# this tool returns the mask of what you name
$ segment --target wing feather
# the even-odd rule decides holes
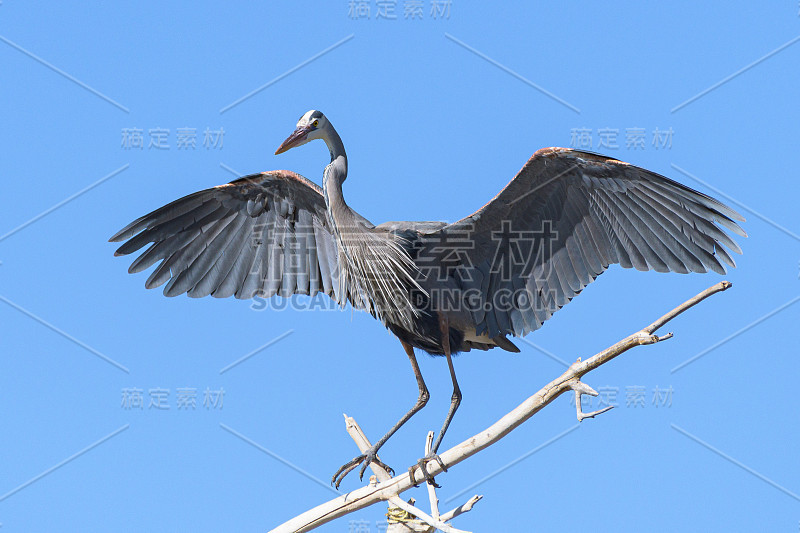
[[[742,250],[727,232],[742,236],[747,235],[737,223],[745,220],[739,213],[711,197],[650,171],[596,154],[561,148],[546,148],[538,151],[507,186],[491,201],[475,213],[438,231],[455,235],[471,230],[473,243],[463,266],[480,276],[481,305],[470,311],[477,335],[524,335],[540,326],[612,264],[619,263],[624,267],[663,272],[725,272],[725,266],[736,266],[727,249],[739,254]],[[512,245],[496,239],[497,233],[510,224],[513,229],[528,232],[551,226],[553,234],[541,238],[541,248],[528,264],[514,264],[509,274],[492,262],[512,254]],[[500,290],[510,290],[521,296],[513,299],[513,305],[505,309],[495,308],[493,295]]]
[[[195,298],[204,297],[210,295],[221,285],[233,266],[237,258],[241,253],[249,238],[255,219],[249,216],[247,217],[241,217],[243,220],[242,225],[234,235],[232,241],[226,248],[224,253],[218,257],[212,266],[199,282],[187,293],[191,297]]]
[[[328,224],[325,202],[320,188],[299,175],[286,171],[274,171],[244,177],[230,183],[190,194],[131,222],[111,238],[112,242],[126,241],[117,249],[116,255],[131,254],[150,244],[131,264],[129,271],[133,273],[142,271],[161,261],[148,278],[145,286],[151,288],[166,284],[164,292],[167,297],[187,293],[192,297],[204,296],[250,298],[258,294],[265,296],[326,293],[342,303],[334,291],[337,284],[336,242]]]

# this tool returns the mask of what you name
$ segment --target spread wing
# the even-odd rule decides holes
[[[145,282],[148,289],[167,283],[163,293],[168,297],[186,293],[193,298],[206,296],[248,298],[258,295],[263,296],[324,293],[341,302],[337,280],[338,268],[335,240],[328,226],[325,202],[320,188],[300,175],[287,171],[273,171],[243,177],[230,183],[190,194],[136,220],[111,237],[110,242],[126,241],[114,255],[127,255],[151,244],[130,266],[129,273],[140,272],[161,261]]]
[[[440,230],[429,238],[442,252],[430,248],[435,265],[445,265],[459,254],[458,265],[450,274],[470,296],[469,310],[478,335],[487,334],[490,338],[501,334],[524,335],[540,326],[612,264],[619,263],[624,267],[663,272],[725,272],[725,265],[734,267],[735,263],[723,245],[738,254],[742,251],[725,231],[747,236],[735,221],[745,221],[740,214],[712,198],[653,172],[596,154],[560,148],[546,148],[536,152],[511,182],[489,203],[473,214]]]

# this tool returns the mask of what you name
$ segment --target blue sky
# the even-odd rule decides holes
[[[135,218],[183,195],[256,171],[286,168],[319,182],[328,154],[322,143],[272,156],[301,114],[313,107],[325,111],[343,138],[351,165],[344,192],[349,204],[370,220],[455,220],[477,209],[501,189],[538,147],[590,145],[592,149],[659,172],[726,201],[747,217],[739,267],[725,277],[735,286],[670,323],[673,340],[627,353],[585,379],[620,407],[578,426],[569,399],[564,396],[500,442],[438,479],[443,510],[455,507],[477,492],[485,499],[453,525],[473,531],[591,528],[596,531],[755,530],[796,531],[800,522],[800,465],[795,454],[800,422],[792,380],[800,373],[796,336],[800,288],[800,217],[796,208],[800,24],[797,3],[676,2],[654,6],[631,2],[514,4],[451,0],[448,16],[431,14],[431,0],[424,0],[421,16],[405,18],[406,1],[394,2],[396,19],[378,18],[379,2],[371,0],[369,18],[349,12],[349,1],[277,3],[41,3],[4,0],[0,5],[0,173],[5,191],[0,219],[0,332],[0,522],[4,531],[264,531],[334,496],[326,484],[335,470],[357,452],[344,430],[342,412],[355,417],[371,439],[376,440],[417,398],[413,377],[398,341],[365,313],[290,308],[257,310],[248,301],[164,297],[143,287],[146,275],[127,275],[130,259],[115,258],[107,237]],[[518,343],[523,353],[469,353],[454,362],[465,398],[441,449],[479,432],[563,371],[562,362],[596,353],[723,277],[644,273],[613,267],[538,331]],[[452,391],[445,361],[421,356],[421,368],[433,396],[428,405],[382,449],[381,458],[401,472],[421,455],[426,431],[439,428]],[[374,506],[322,527],[320,532],[379,531],[385,507]],[[143,391],[143,409],[125,407],[122,397],[133,388]],[[341,486],[348,491],[360,486],[352,474]],[[143,147],[125,144],[140,129]],[[161,390],[166,410],[149,405]],[[426,502],[424,488],[405,494]],[[178,405],[195,393],[196,408]],[[271,345],[234,366],[230,365],[272,341]]]

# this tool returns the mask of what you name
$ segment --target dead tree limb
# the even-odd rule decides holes
[[[583,376],[636,346],[647,345],[671,338],[672,332],[662,336],[655,335],[656,331],[675,317],[712,295],[730,288],[732,283],[724,281],[709,288],[675,308],[641,330],[628,336],[610,347],[585,360],[578,359],[562,374],[488,428],[440,454],[441,459],[448,469],[495,443],[533,416],[561,395],[571,391],[575,393],[579,420],[595,416],[608,409],[583,414],[580,407],[580,395],[585,394],[597,395],[594,390],[580,381]],[[399,499],[398,495],[414,486],[408,471],[391,478],[381,467],[373,466],[374,475],[368,485],[317,506],[273,529],[271,533],[289,533],[310,531],[323,524],[381,501],[402,502],[401,508],[420,510]],[[356,424],[348,422],[348,430],[360,448],[370,446],[368,441]],[[443,522],[444,517],[418,516],[430,524],[445,531],[458,531]],[[432,459],[425,466],[432,477],[442,474],[443,470],[436,460]],[[424,479],[421,470],[418,466],[413,469],[414,479]]]

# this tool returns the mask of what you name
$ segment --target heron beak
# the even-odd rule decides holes
[[[298,127],[279,147],[274,154],[276,155],[280,154],[296,146],[303,144],[308,134],[312,129],[312,127],[309,123],[309,125]]]

